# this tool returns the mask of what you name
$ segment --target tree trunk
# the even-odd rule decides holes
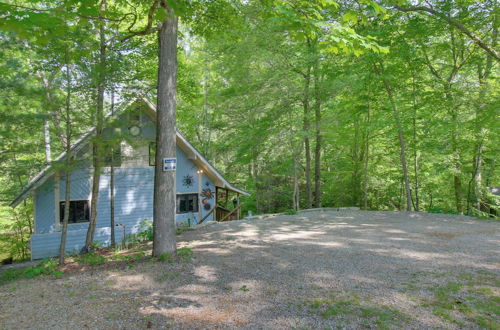
[[[110,179],[110,217],[111,239],[111,247],[116,247],[115,226],[115,198],[114,191],[115,187],[114,182],[115,184],[114,167],[114,150],[112,150],[111,153]]]
[[[69,53],[67,48],[66,51],[66,84],[67,89],[65,107],[65,112],[66,130],[65,139],[66,143],[65,147],[66,151],[65,168],[65,197],[64,212],[59,253],[59,265],[64,265],[65,261],[65,251],[70,208],[70,202],[71,196],[70,192],[71,186],[71,167],[70,169],[71,161],[71,119],[70,115],[71,97],[71,78],[69,68]],[[59,179],[56,184],[60,184]],[[60,200],[58,195],[56,200]],[[59,209],[59,204],[55,206]],[[55,221],[59,221],[59,219],[55,219]]]
[[[321,153],[322,145],[321,122],[321,102],[320,87],[321,79],[319,71],[319,65],[316,61],[314,72],[314,94],[315,102],[314,106],[315,114],[315,155],[315,174],[314,178],[315,182],[315,207],[320,209],[321,205]]]
[[[475,148],[474,146],[475,153],[473,159],[473,172],[471,180],[474,186],[474,201],[476,209],[480,210],[482,197],[482,163],[483,159],[482,155],[483,151],[483,142],[486,134],[482,129],[485,120],[483,112],[484,105],[483,101],[488,89],[488,78],[491,72],[493,64],[491,56],[487,56],[484,69],[480,62],[477,65],[477,69],[479,85],[480,90],[479,91],[478,103],[475,108],[476,109],[475,118]],[[496,45],[496,41],[498,33],[496,25],[493,32],[493,45]],[[467,212],[469,213],[469,203],[471,199],[471,189],[469,183],[469,188],[467,208]]]
[[[370,115],[370,103],[368,103],[367,116],[366,125],[367,123],[365,138],[365,150],[363,172],[364,172],[363,189],[363,209],[368,211],[368,175],[369,155],[370,127],[369,128],[371,118]]]
[[[163,22],[158,34],[159,50],[159,55],[157,97],[157,130],[156,143],[157,147],[155,173],[153,214],[154,226],[153,256],[157,257],[165,253],[175,252],[176,248],[176,171],[162,171],[163,158],[176,158],[176,94],[177,72],[177,36],[178,18],[174,15],[172,10],[166,7],[167,16]]]
[[[70,182],[71,178],[69,170],[65,170],[65,197],[64,214],[62,227],[61,234],[61,238],[59,252],[59,265],[64,265],[65,261],[65,251],[67,235],[67,231],[69,218],[70,204]],[[69,162],[67,161],[66,165],[69,169]],[[67,154],[67,160],[68,158],[69,154]],[[58,180],[57,184],[60,184]],[[55,206],[59,208],[59,205]],[[56,221],[60,221],[57,218]]]
[[[481,202],[482,198],[481,194],[482,176],[482,169],[481,165],[482,161],[482,155],[483,147],[481,142],[477,147],[476,159],[475,164],[474,186],[475,204],[475,206],[477,210],[481,210]]]
[[[413,74],[412,79],[412,85],[413,91],[412,89],[413,98],[412,102],[413,108],[413,116],[412,120],[413,128],[413,157],[414,163],[413,161],[414,179],[414,189],[415,199],[414,207],[417,212],[420,210],[419,185],[419,181],[418,168],[419,168],[418,161],[417,136],[417,115],[416,92],[416,88],[415,77]]]
[[[404,136],[400,118],[399,114],[391,94],[389,98],[392,105],[393,110],[393,114],[396,122],[398,133],[399,142],[400,148],[400,159],[403,173],[404,183],[406,195],[406,211],[412,211],[412,199],[409,179],[407,163],[406,158],[406,144]]]
[[[300,208],[300,192],[298,178],[298,165],[299,159],[298,161],[298,157],[294,152],[293,159],[293,177],[292,181],[293,187],[293,209],[297,212]]]
[[[51,146],[50,133],[49,120],[47,119],[45,119],[44,124],[44,135],[45,149],[46,163],[48,166],[51,162]]]
[[[351,154],[353,169],[351,176],[351,205],[354,206],[359,205],[359,194],[360,186],[359,169],[360,165],[359,163],[361,151],[360,153],[360,147],[358,143],[359,137],[359,116],[354,121],[354,136],[352,140],[353,144]]]
[[[393,116],[396,123],[396,127],[398,132],[399,145],[400,149],[400,161],[402,169],[403,175],[404,186],[406,194],[406,210],[411,212],[412,208],[412,198],[406,156],[406,144],[404,136],[399,112],[395,103],[392,90],[387,81],[387,80],[382,77],[383,68],[381,63],[379,70],[375,64],[375,69],[378,74],[382,78],[384,86],[386,90],[388,97],[392,110]]]
[[[451,121],[452,125],[451,136],[451,140],[453,163],[453,182],[455,197],[456,209],[458,213],[463,214],[463,208],[462,199],[463,201],[462,192],[462,183],[460,175],[461,171],[461,167],[459,147],[458,142],[458,116],[456,110],[452,108],[450,110],[452,119]],[[447,99],[451,99],[451,97],[447,92]]]
[[[310,127],[310,122],[309,115],[310,111],[309,98],[309,92],[311,76],[311,70],[308,65],[307,71],[304,77],[304,84],[303,107],[304,116],[303,119],[304,141],[305,155],[306,165],[305,169],[306,187],[306,206],[308,209],[312,208],[312,199],[311,176],[311,152],[309,135]]]
[[[111,242],[111,247],[116,247],[115,226],[115,198],[114,189],[115,185],[114,164],[114,148],[115,146],[113,141],[113,147],[111,151],[110,179],[110,220]],[[114,86],[112,86],[111,105],[111,112],[114,116],[114,95],[115,97],[114,90]]]
[[[104,98],[105,86],[106,54],[105,21],[103,16],[106,9],[106,0],[101,0],[100,9],[100,21],[99,32],[100,44],[97,86],[97,99],[95,119],[96,125],[94,143],[92,144],[93,158],[93,175],[92,188],[91,211],[85,246],[85,251],[87,252],[91,250],[95,231],[98,210],[97,209],[99,194],[101,163],[101,141],[103,126]]]

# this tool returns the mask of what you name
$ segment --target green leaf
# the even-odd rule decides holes
[[[358,19],[358,15],[356,12],[352,11],[347,11],[342,17],[342,21],[345,22],[353,23],[357,23]]]

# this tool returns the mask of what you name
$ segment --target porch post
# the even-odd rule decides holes
[[[201,195],[202,191],[202,184],[203,170],[199,170],[197,171],[198,175],[198,194],[197,198],[198,202],[198,220],[199,222],[202,218],[202,212],[203,206],[201,201],[202,201]]]

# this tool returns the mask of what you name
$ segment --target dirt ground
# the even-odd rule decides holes
[[[189,247],[193,252],[192,259],[172,263],[156,261],[139,261],[110,268],[89,268],[84,272],[71,272],[58,278],[49,276],[12,282],[0,287],[0,329],[97,328],[109,329],[184,328],[247,328],[251,329],[286,328],[316,329],[335,328],[355,329],[360,328],[500,328],[500,222],[481,220],[461,216],[395,212],[341,211],[316,211],[261,219],[212,224],[188,231],[178,237],[180,247]]]

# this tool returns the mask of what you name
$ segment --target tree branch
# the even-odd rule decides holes
[[[133,24],[128,28],[128,29],[130,33],[119,41],[123,42],[122,43],[127,41],[131,38],[135,36],[141,35],[145,35],[158,31],[159,29],[158,27],[152,28],[154,14],[159,5],[159,1],[155,0],[151,6],[148,13],[146,26],[143,30],[135,31],[131,31]],[[133,23],[135,24],[135,19]]]
[[[402,12],[424,12],[433,16],[441,19],[445,21],[468,36],[471,40],[493,57],[496,61],[500,61],[500,56],[496,50],[492,47],[487,44],[461,23],[456,20],[441,13],[433,9],[424,6],[402,7],[398,6],[394,6],[394,8]]]

